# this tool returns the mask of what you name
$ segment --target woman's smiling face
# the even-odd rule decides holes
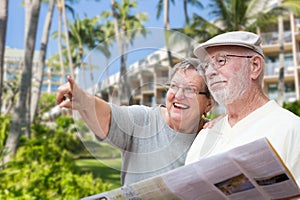
[[[171,123],[177,127],[186,127],[198,125],[203,113],[209,111],[208,104],[210,103],[210,99],[204,94],[196,94],[202,92],[206,92],[204,79],[200,76],[196,70],[192,68],[187,69],[180,69],[176,72],[171,80],[170,84],[171,86],[167,93],[166,101],[166,105],[168,112],[169,118]],[[191,91],[194,91],[193,95],[191,95]],[[171,88],[174,86],[175,90]]]

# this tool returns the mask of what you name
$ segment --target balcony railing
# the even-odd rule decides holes
[[[168,83],[168,77],[157,77],[156,80],[157,84],[164,85]]]
[[[296,100],[296,93],[294,92],[285,92],[284,95],[284,101],[287,102],[292,102]],[[277,100],[278,94],[277,92],[271,92],[273,93],[269,93],[268,96],[270,99]]]
[[[265,33],[261,34],[262,42],[263,45],[272,45],[279,44],[279,36],[278,32],[268,32],[270,33]],[[292,41],[292,35],[290,31],[286,31],[285,30],[284,35],[283,41],[286,43],[288,43]]]
[[[271,76],[277,76],[279,73],[279,62],[275,62],[277,63],[266,63],[266,74],[264,75]],[[293,75],[294,73],[294,66],[292,61],[285,61],[284,64],[284,73],[287,75]]]
[[[141,88],[139,87],[133,90],[132,91],[132,95],[135,96],[141,95]]]
[[[142,91],[154,91],[154,83],[152,82],[145,84],[142,86]]]

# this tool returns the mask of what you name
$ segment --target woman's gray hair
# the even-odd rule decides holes
[[[197,70],[195,71],[199,71],[199,67],[201,63],[199,60],[200,59],[194,58],[186,58],[182,60],[176,64],[174,66],[171,71],[169,78],[171,80],[179,69],[185,69],[183,70],[189,69],[191,68]]]
[[[200,65],[203,64],[200,60],[199,58],[194,58],[190,57],[182,60],[176,64],[174,66],[171,70],[170,72],[169,81],[171,81],[176,73],[178,72],[176,71],[183,69],[181,70],[193,69],[198,72],[199,76],[203,76],[201,74],[201,70]],[[211,96],[207,86],[205,83],[205,90],[207,93],[206,97],[207,96],[209,98]],[[204,81],[204,76],[203,79]]]

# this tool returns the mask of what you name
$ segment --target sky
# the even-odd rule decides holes
[[[10,0],[8,10],[8,20],[6,40],[6,46],[19,49],[24,49],[24,18],[25,20],[24,8],[22,5],[23,0]],[[75,15],[78,15],[81,20],[86,17],[93,17],[98,15],[103,11],[111,11],[110,0],[80,0],[80,3],[70,4],[66,1],[75,11]],[[159,19],[156,18],[157,6],[158,0],[137,0],[138,8],[133,10],[136,12],[144,12],[148,14],[148,21],[143,24],[147,28],[163,28],[163,12]],[[183,0],[175,0],[175,5],[170,5],[170,27],[175,28],[182,27],[184,23]],[[40,15],[35,50],[39,50],[43,26],[48,9],[48,4],[41,4]],[[58,50],[57,45],[57,40],[50,37],[47,50],[46,59],[52,55],[57,53]],[[128,57],[128,65],[136,62],[152,52],[146,50],[142,52],[139,52],[139,56],[135,53]],[[103,69],[105,59],[95,53],[96,61],[99,68],[97,77],[101,77],[104,73],[105,69]],[[195,7],[189,6],[190,16],[195,12],[206,18],[209,17],[207,8],[201,9]],[[50,34],[56,31],[58,26],[57,24],[58,20],[56,6],[55,9]],[[119,70],[119,66],[114,66],[115,68],[110,70],[110,75],[115,73]],[[207,6],[209,0],[202,0],[202,5]],[[72,20],[72,17],[69,13],[68,20]],[[112,59],[111,63],[116,62],[116,59]],[[158,38],[163,38],[163,34],[160,33],[161,37],[155,37]],[[138,44],[144,45],[144,42]],[[159,48],[159,45],[155,46]],[[108,67],[112,68],[111,65]],[[87,59],[86,55],[85,59]]]
[[[6,40],[6,46],[13,48],[24,49],[24,18],[25,20],[24,8],[22,5],[22,0],[10,0],[9,3],[8,20]],[[70,4],[81,19],[86,15],[92,17],[98,15],[105,10],[110,10],[110,0],[101,0],[97,2],[94,0],[81,0],[80,3]],[[156,17],[156,8],[158,0],[138,0],[138,8],[135,12],[144,12],[148,13],[149,21],[144,24],[147,27],[163,27],[163,14],[158,20]],[[180,27],[184,24],[183,6],[182,4],[183,0],[175,0],[175,6],[171,4],[170,13],[170,24],[171,28]],[[41,39],[41,36],[43,28],[43,22],[44,22],[48,7],[48,5],[42,4],[40,14],[39,24],[38,28],[36,46],[36,50],[38,50]],[[57,50],[57,42],[53,39],[49,39],[49,46],[47,56],[54,54]],[[57,10],[55,10],[53,21],[51,29],[51,33],[57,30]],[[193,8],[190,5],[189,9],[193,12],[201,12],[202,16],[207,16],[207,9],[203,9]],[[202,4],[207,5],[208,0],[202,0]],[[67,19],[71,20],[70,15]]]

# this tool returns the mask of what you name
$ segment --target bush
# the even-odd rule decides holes
[[[300,101],[294,101],[296,102],[288,103],[284,103],[283,106],[284,108],[290,111],[299,116],[300,116]]]
[[[61,121],[63,125],[59,124],[56,128],[51,128],[40,124],[32,125],[31,129],[32,133],[32,138],[21,137],[17,153],[13,159],[1,170],[0,174],[1,178],[0,185],[0,199],[73,199],[77,199],[94,194],[110,190],[112,185],[103,183],[100,178],[96,178],[90,173],[83,174],[76,166],[73,158],[75,153],[84,147],[80,140],[74,137],[75,132],[70,131],[72,123],[70,123],[69,119],[64,117]]]

